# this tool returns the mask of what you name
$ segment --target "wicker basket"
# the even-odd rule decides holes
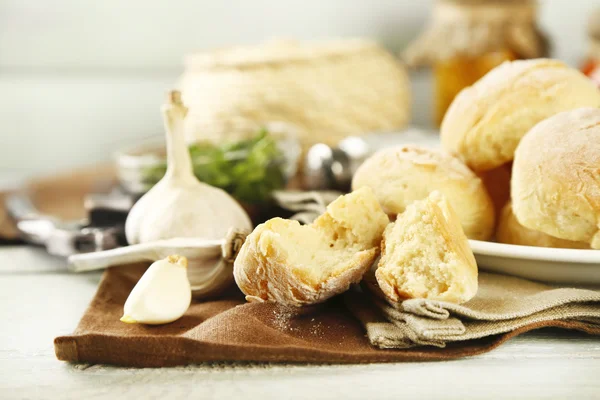
[[[235,140],[254,134],[262,124],[283,121],[296,127],[303,149],[317,142],[334,144],[344,137],[367,132],[397,130],[407,125],[410,114],[410,84],[405,70],[393,56],[376,43],[365,40],[339,40],[317,43],[300,43],[292,41],[276,41],[253,47],[237,47],[190,55],[186,59],[186,67],[180,83],[184,100],[190,111],[187,118],[186,137],[189,142]]]

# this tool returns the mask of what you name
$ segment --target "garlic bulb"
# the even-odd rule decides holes
[[[176,255],[172,255],[153,263],[140,279],[131,292],[124,305],[124,314],[120,321],[128,323],[163,324],[172,322],[180,318],[190,306],[191,300],[191,290],[187,275],[187,258]]]
[[[206,239],[221,239],[225,237],[229,229],[252,230],[252,225],[247,214],[235,200],[224,191],[201,182],[194,176],[191,159],[184,138],[184,119],[188,111],[181,101],[180,91],[171,91],[168,103],[162,109],[166,133],[167,151],[167,170],[165,176],[134,205],[128,216],[125,227],[127,240],[131,244],[142,243],[164,239],[191,237]]]

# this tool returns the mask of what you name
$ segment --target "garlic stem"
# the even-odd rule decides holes
[[[166,135],[167,159],[167,168],[166,175],[173,178],[180,179],[192,179],[196,180],[193,173],[193,168],[191,159],[184,136],[184,120],[187,114],[188,110],[183,104],[181,98],[181,92],[174,90],[169,93],[167,103],[163,105],[162,109],[164,124]]]

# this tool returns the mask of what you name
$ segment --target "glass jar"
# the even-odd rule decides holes
[[[258,206],[270,203],[271,191],[283,189],[296,173],[301,153],[300,145],[293,126],[282,123],[267,123],[264,128],[249,137],[230,142],[217,143],[211,142],[199,142],[190,144],[189,149],[195,174],[200,181],[225,190],[243,205]],[[119,150],[116,154],[117,175],[120,185],[128,192],[135,195],[141,195],[146,192],[163,177],[166,167],[164,136],[157,136],[138,142],[130,147]]]
[[[410,67],[432,67],[435,81],[435,121],[439,126],[447,109],[457,94],[464,88],[473,84],[493,68],[506,61],[542,57],[547,54],[548,42],[536,25],[537,1],[530,0],[436,0],[431,21],[427,29],[407,48],[402,57]]]
[[[517,59],[516,54],[509,50],[501,50],[488,53],[477,56],[457,56],[452,58],[436,61],[433,66],[434,70],[435,90],[435,122],[439,127],[447,110],[457,94],[463,89],[473,84],[488,72],[495,67],[506,61],[511,61]]]

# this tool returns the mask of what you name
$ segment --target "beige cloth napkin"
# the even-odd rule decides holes
[[[318,191],[307,191],[281,190],[273,192],[273,198],[276,204],[284,209],[291,211],[296,213],[289,218],[299,221],[304,224],[309,224],[326,211],[328,205],[344,193],[326,190]]]
[[[381,348],[405,348],[422,345],[445,347],[446,343],[476,339],[512,331],[528,325],[547,321],[564,320],[579,321],[596,328],[600,327],[600,291],[563,287],[554,287],[513,277],[488,273],[479,273],[479,289],[476,297],[467,303],[460,305],[445,302],[423,299],[412,299],[397,303],[386,302],[372,274],[363,281],[362,293],[352,292],[348,293],[345,298],[348,307],[362,323],[372,344]]]

